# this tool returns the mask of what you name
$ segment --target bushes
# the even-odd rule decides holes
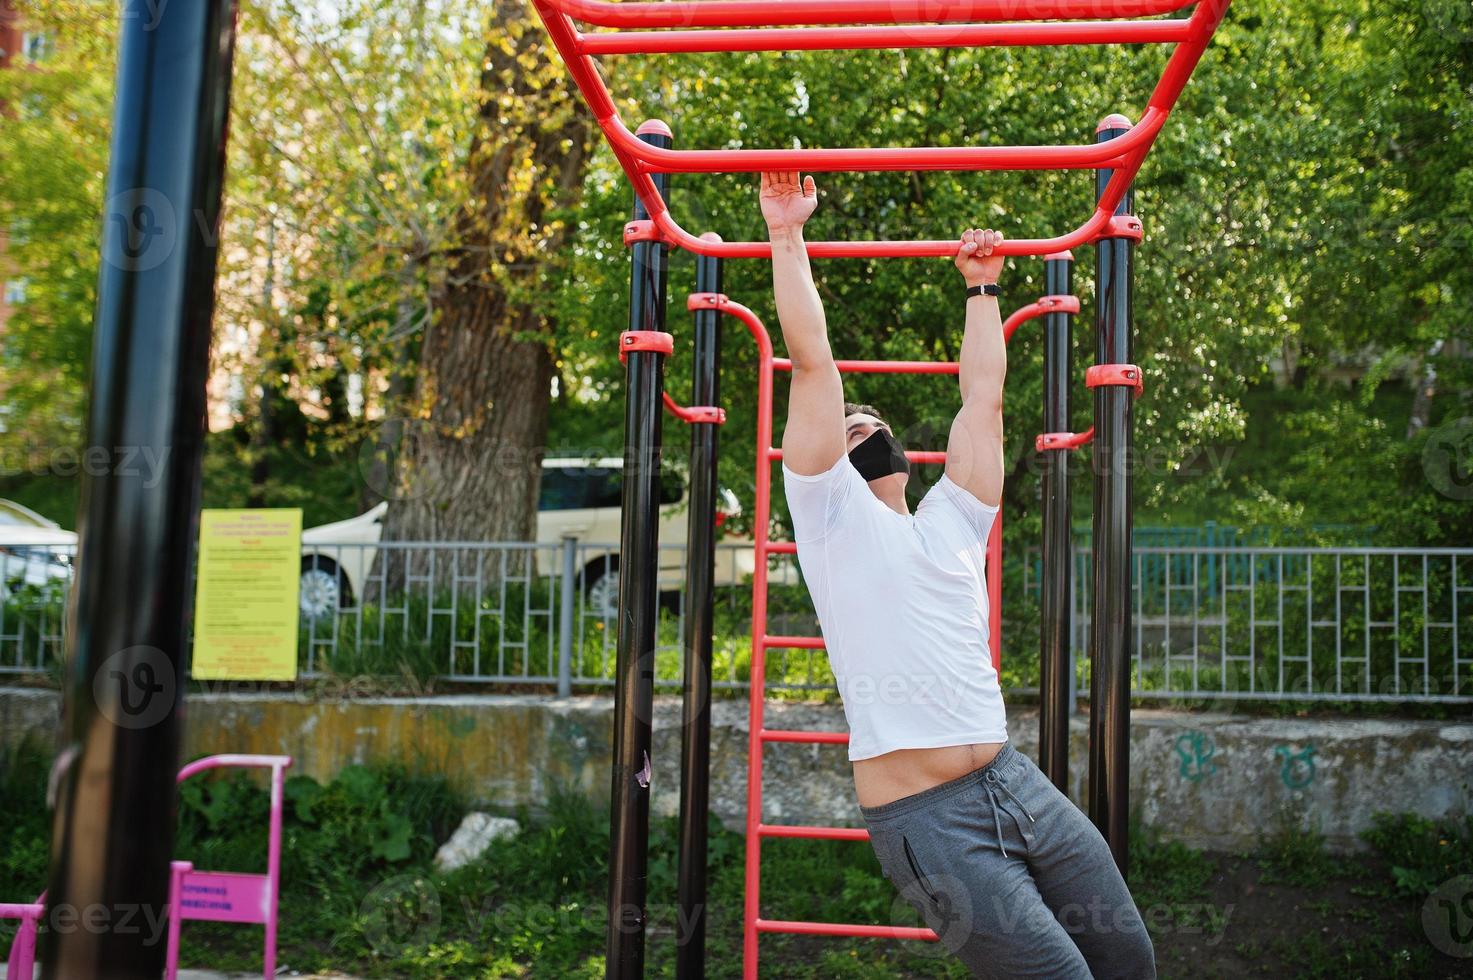
[[[1425,898],[1446,881],[1460,875],[1473,874],[1473,816],[1435,820],[1411,814],[1375,814],[1373,827],[1360,835],[1375,851],[1391,865],[1392,891],[1397,895],[1419,899]]]

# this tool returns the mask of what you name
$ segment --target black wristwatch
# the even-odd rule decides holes
[[[1000,287],[995,283],[987,283],[969,287],[966,292],[968,298],[981,295],[987,295],[995,297],[1000,296]]]

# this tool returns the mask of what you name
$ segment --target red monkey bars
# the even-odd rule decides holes
[[[663,323],[666,249],[677,247],[708,258],[771,258],[770,244],[697,237],[679,226],[666,201],[669,173],[733,173],[784,170],[872,172],[1094,169],[1097,179],[1095,207],[1077,227],[1049,237],[1009,239],[996,250],[1004,256],[1046,255],[1051,293],[1007,318],[1005,337],[1030,317],[1051,315],[1049,347],[1063,358],[1055,373],[1067,379],[1068,316],[1079,313],[1079,301],[1068,293],[1067,250],[1090,242],[1110,251],[1111,271],[1100,275],[1101,302],[1115,312],[1101,321],[1121,351],[1129,347],[1129,245],[1141,241],[1142,223],[1130,214],[1128,189],[1229,6],[1230,0],[922,0],[718,0],[616,3],[603,0],[532,0],[633,189],[637,206],[623,238],[634,250],[631,321]],[[1174,46],[1136,124],[1117,114],[1102,120],[1094,143],[1062,145],[776,149],[675,149],[669,127],[654,119],[629,129],[594,58],[638,54],[1165,43]],[[751,310],[729,300],[716,287],[690,296],[689,308],[732,315],[744,323],[759,347],[756,538],[751,666],[744,977],[756,978],[758,934],[780,932],[935,940],[931,929],[848,923],[779,921],[759,917],[761,839],[772,837],[866,840],[865,829],[765,824],[761,818],[763,749],[772,742],[845,744],[846,732],[771,730],[763,725],[765,654],[768,649],[823,649],[822,638],[767,634],[767,557],[796,552],[793,542],[768,541],[771,465],[783,457],[772,443],[773,374],[792,368],[789,360],[775,357],[768,334]],[[615,759],[615,825],[632,830],[616,840],[611,866],[609,976],[639,976],[643,966],[643,853],[638,837],[647,819],[649,762],[646,754],[638,793],[622,782],[635,757],[629,748],[624,767]],[[686,422],[721,422],[717,405],[681,407],[659,389],[667,349],[662,342],[629,359],[624,540],[634,560],[654,547],[654,520],[630,502],[650,498],[650,473],[636,488],[627,463],[659,449],[659,401]],[[639,661],[653,644],[651,584],[637,572],[621,592],[621,626],[615,726],[622,745],[648,745],[648,678]],[[812,257],[952,257],[960,242],[949,240],[811,242],[806,248]],[[996,667],[1000,649],[1000,514],[987,545],[991,656]],[[1087,377],[1087,386],[1109,392],[1128,385],[1139,391],[1140,373],[1126,355],[1103,356]],[[957,365],[925,362],[838,361],[840,372],[951,374]],[[1111,411],[1096,450],[1114,452],[1129,444],[1130,418],[1114,401]],[[1075,448],[1090,439],[1093,428],[1084,433],[1046,432],[1037,438],[1039,451]],[[945,453],[912,451],[907,458],[920,463],[944,463]],[[1111,532],[1119,549],[1128,549],[1129,526]],[[1109,485],[1128,513],[1128,485]],[[1100,627],[1127,636],[1128,628],[1099,616]],[[1054,412],[1049,428],[1067,426],[1067,412]],[[584,34],[575,22],[613,29]],[[1144,19],[1189,9],[1188,17]]]
[[[1091,215],[1074,230],[1054,237],[1006,240],[998,250],[1003,255],[1041,255],[1070,249],[1110,234],[1112,217],[1228,7],[1230,0],[1199,0],[1189,18],[1153,21],[1104,19],[1162,14],[1194,5],[1188,0],[1094,0],[1086,6],[1054,0],[965,0],[941,4],[915,0],[711,0],[706,2],[610,3],[599,0],[534,0],[537,11],[649,216],[636,233],[701,255],[770,258],[769,243],[702,240],[679,226],[650,176],[668,172],[753,172],[765,170],[864,171],[1055,169],[1111,168],[1113,176]],[[1113,139],[1090,144],[1047,146],[915,147],[767,150],[676,150],[643,142],[623,121],[593,56],[637,53],[1013,45],[1100,44],[1104,43],[1170,43],[1176,45],[1138,123]],[[814,257],[954,256],[958,241],[950,240],[812,242],[807,248]],[[731,30],[684,30],[583,34],[574,20],[615,28],[758,28]],[[868,23],[872,26],[772,29],[772,25]],[[1087,6],[1089,20],[1050,21],[1074,13]],[[974,18],[1012,23],[959,23]]]

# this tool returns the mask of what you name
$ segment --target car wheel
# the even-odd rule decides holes
[[[310,620],[326,617],[351,604],[350,589],[344,576],[334,563],[327,559],[315,557],[303,560],[299,591],[299,601],[302,618]]]
[[[594,561],[585,569],[584,576],[585,608],[588,613],[603,619],[617,619],[619,610],[619,580],[618,561],[614,556]]]

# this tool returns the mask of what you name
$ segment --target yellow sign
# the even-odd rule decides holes
[[[200,680],[292,680],[296,678],[297,661],[302,510],[292,508],[201,511],[201,518],[191,677]]]

